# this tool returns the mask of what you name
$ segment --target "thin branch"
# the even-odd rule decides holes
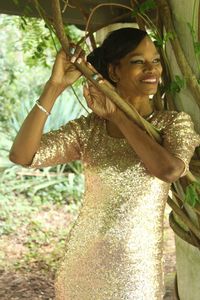
[[[62,10],[62,14],[63,13],[66,11],[67,7],[74,8],[76,7],[74,5],[73,7],[70,3],[69,5],[69,0],[63,0],[64,6]]]
[[[200,87],[197,80],[196,76],[194,75],[192,70],[186,58],[182,48],[181,47],[177,34],[175,34],[174,38],[171,41],[172,46],[176,57],[177,62],[182,73],[185,77],[187,81],[187,84],[198,106],[200,107]],[[157,0],[157,4],[160,10],[161,16],[163,16],[163,22],[167,32],[172,32],[176,33],[175,29],[173,23],[170,8],[168,3],[167,0]]]
[[[80,100],[73,86],[71,86],[71,88],[77,100],[84,110],[89,114],[89,112]]]
[[[200,250],[200,242],[195,236],[195,240],[193,235],[191,238],[191,234],[187,231],[184,230],[175,220],[172,210],[169,215],[169,220],[170,226],[173,230],[175,234],[186,242],[196,247]]]
[[[95,27],[95,29],[91,30],[87,33],[85,33],[85,36],[81,38],[77,44],[80,45],[85,42],[86,38],[90,36],[89,35],[94,33],[99,30],[114,23],[118,22],[129,16],[131,12],[124,14],[119,16],[112,19],[108,22],[105,22],[104,25],[100,25]]]
[[[200,25],[199,27],[200,21],[200,6],[199,4],[198,13],[198,24],[197,22],[198,26],[198,27],[197,31],[198,29],[197,36],[198,41],[200,41]]]
[[[95,11],[101,7],[106,6],[115,6],[124,8],[130,10],[132,13],[132,8],[126,5],[121,4],[117,3],[103,3],[101,4],[100,4],[94,7],[91,12],[87,22],[85,31],[87,31],[85,32],[89,31],[89,25]]]
[[[90,15],[90,13],[86,11],[85,7],[79,2],[81,1],[76,0],[76,9],[77,7],[82,14],[85,20],[85,21],[87,25],[87,21]],[[96,47],[96,43],[94,38],[93,33],[89,32],[88,36],[93,49],[97,48]],[[84,43],[86,40],[86,32],[85,30],[85,34]]]
[[[88,67],[84,61],[79,64],[76,61],[74,64],[85,76],[87,78],[101,91],[108,97],[123,111],[134,121],[141,127],[146,130],[149,134],[151,136],[161,143],[161,138],[158,132],[159,131],[143,118],[139,114],[135,108],[123,100],[110,84],[106,82],[100,83],[93,79],[93,71]],[[64,50],[68,53],[68,49],[69,43],[64,31],[59,0],[52,0],[52,4],[54,20],[54,26],[61,44]]]
[[[39,0],[33,0],[35,4],[35,7],[38,12],[38,13],[41,18],[42,19],[43,19],[48,28],[49,28],[50,32],[54,32],[55,33],[52,23],[51,18],[47,17],[45,10],[44,10],[39,2]]]
[[[200,238],[200,232],[199,228],[196,227],[192,222],[184,213],[173,200],[169,197],[168,198],[167,203],[180,218],[184,223],[195,235],[199,240]]]
[[[69,49],[69,42],[64,30],[63,22],[62,17],[61,11],[60,4],[59,0],[52,0],[52,11],[54,23],[54,27],[56,31],[58,37],[63,48],[66,53],[68,53]]]

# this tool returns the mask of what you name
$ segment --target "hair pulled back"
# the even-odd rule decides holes
[[[118,64],[119,60],[126,56],[127,54],[135,49],[147,34],[147,32],[139,29],[133,28],[123,28],[110,32],[103,42],[101,46],[94,49],[87,57],[87,61],[91,63],[98,72],[106,79],[112,83],[115,83],[109,78],[108,68],[109,64]]]

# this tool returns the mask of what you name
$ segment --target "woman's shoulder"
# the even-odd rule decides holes
[[[88,127],[89,128],[95,127],[96,126],[100,124],[103,124],[104,121],[105,120],[94,113],[92,112],[90,113],[86,116],[83,115],[73,121],[76,123],[82,124]]]
[[[87,115],[82,115],[79,117],[75,119],[70,121],[66,124],[64,126],[67,130],[70,126],[71,129],[75,131],[80,135],[82,134],[91,136],[90,135],[90,134],[96,132],[97,129],[103,128],[104,121],[105,120],[94,113],[92,112]]]
[[[158,127],[160,128],[158,129],[162,129],[171,124],[178,122],[182,122],[187,121],[192,122],[191,118],[189,114],[183,111],[179,112],[174,110],[166,110],[164,111],[157,111],[154,118],[152,120],[152,124]]]

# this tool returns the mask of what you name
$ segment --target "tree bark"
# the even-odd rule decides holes
[[[182,111],[182,110],[190,114],[195,124],[195,128],[197,132],[200,132],[200,108],[196,100],[199,102],[200,98],[196,99],[200,87],[197,81],[199,74],[193,43],[190,30],[187,23],[189,23],[193,26],[197,36],[199,35],[198,28],[199,4],[199,0],[190,0],[192,1],[184,0],[167,0],[170,6],[173,25],[177,35],[178,41],[189,66],[188,70],[192,73],[191,82],[176,95],[174,101],[178,110]],[[180,235],[176,234],[175,233],[176,254],[177,286],[180,300],[199,300],[200,298],[200,251],[198,248],[183,240]],[[178,74],[181,78],[185,76],[183,63],[177,53],[177,47],[173,45],[174,41],[168,42],[166,51],[169,61],[170,71],[172,78]],[[198,219],[193,209],[189,205],[184,204],[185,209],[192,223],[199,227]],[[196,95],[192,86],[192,81],[195,82]],[[167,27],[165,22],[165,28],[168,32],[169,27]],[[167,18],[163,14],[163,18]],[[160,2],[167,2],[164,0]]]

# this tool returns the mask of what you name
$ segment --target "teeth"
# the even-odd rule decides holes
[[[147,80],[142,80],[142,82],[148,82],[146,83],[150,82],[148,83],[154,83],[158,80],[154,79],[145,79]]]

